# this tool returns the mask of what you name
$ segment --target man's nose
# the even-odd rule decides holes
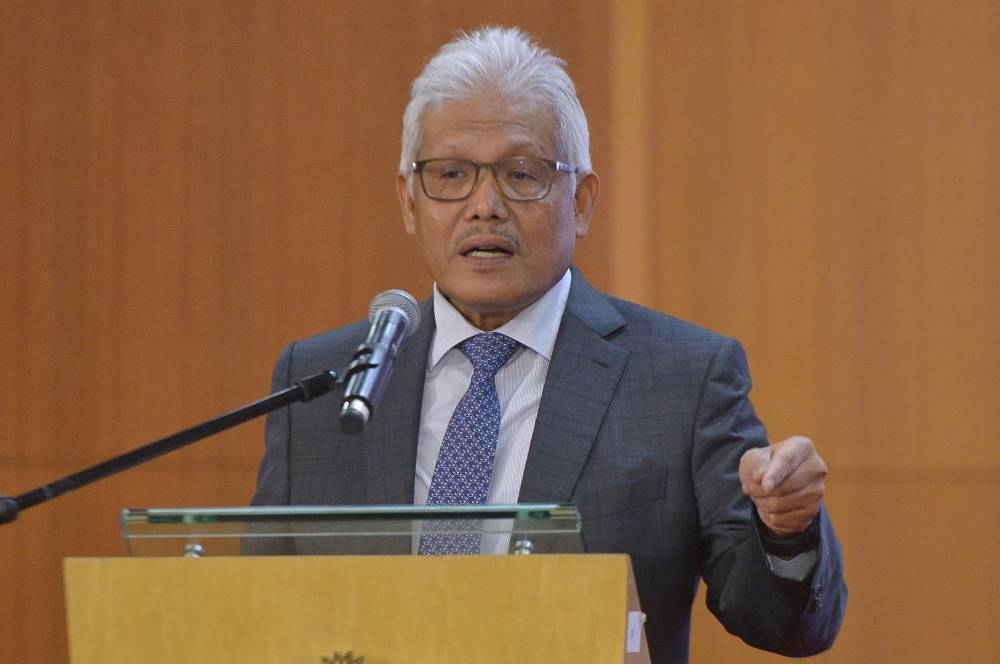
[[[469,198],[470,208],[470,218],[482,219],[487,218],[506,219],[506,200],[502,194],[494,171],[490,168],[482,168],[480,176]]]

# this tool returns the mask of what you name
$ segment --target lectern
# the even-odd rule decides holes
[[[125,510],[121,520],[131,558],[66,559],[65,574],[71,664],[143,663],[370,664],[649,662],[630,562],[626,556],[583,554],[577,513],[572,507],[553,505],[516,505],[449,508],[402,506]],[[415,556],[422,535],[474,535],[483,555]]]

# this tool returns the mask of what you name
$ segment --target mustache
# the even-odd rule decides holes
[[[466,240],[472,237],[479,237],[487,240],[491,236],[503,239],[515,248],[519,250],[521,247],[521,243],[518,237],[510,231],[501,227],[496,227],[485,230],[475,227],[473,227],[461,233],[456,239],[453,244],[453,249],[457,251],[458,247]]]

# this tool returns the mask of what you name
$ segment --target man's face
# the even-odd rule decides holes
[[[597,175],[590,174],[581,181],[574,196],[572,173],[555,173],[550,194],[538,201],[509,201],[503,197],[489,169],[482,169],[475,189],[469,197],[460,201],[435,201],[426,197],[415,174],[411,195],[404,175],[398,177],[397,188],[407,233],[415,237],[425,265],[443,294],[474,326],[489,331],[505,323],[536,300],[560,279],[572,261],[576,238],[586,234],[598,189]],[[422,120],[422,142],[418,159],[461,158],[490,163],[509,157],[536,157],[557,160],[553,112],[537,105],[515,105],[490,93],[468,101],[450,102],[426,112]]]

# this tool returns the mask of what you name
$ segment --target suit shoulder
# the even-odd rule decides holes
[[[716,349],[720,346],[735,342],[732,338],[698,325],[648,307],[614,297],[608,296],[609,302],[621,315],[626,322],[617,336],[620,342],[627,338],[631,344],[650,344],[657,346],[662,344],[701,347],[708,349]]]
[[[635,366],[644,370],[658,371],[666,367],[671,371],[677,371],[681,368],[693,376],[706,376],[709,372],[728,381],[749,382],[749,367],[745,351],[738,340],[673,316],[631,302],[609,297],[610,304],[618,310],[625,323],[607,340],[629,351]]]
[[[347,345],[352,351],[356,345],[364,341],[370,325],[367,320],[358,320],[343,326],[310,336],[294,342],[297,352],[329,351]]]
[[[299,375],[313,371],[323,371],[331,369],[339,371],[346,366],[357,346],[365,340],[369,326],[368,322],[361,320],[347,325],[291,342],[283,350],[278,364],[288,364],[293,375]]]

